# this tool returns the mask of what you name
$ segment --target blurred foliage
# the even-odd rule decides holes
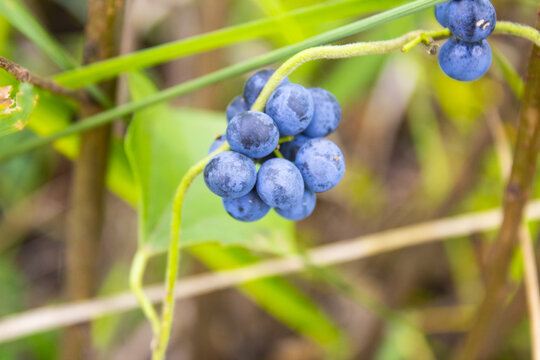
[[[509,44],[497,38],[492,43],[497,58],[489,77],[473,83],[459,83],[444,76],[433,59],[420,47],[407,54],[365,57],[332,62],[318,61],[302,67],[291,78],[306,85],[323,87],[334,93],[342,105],[344,116],[341,130],[333,137],[346,151],[348,170],[342,186],[321,197],[314,217],[296,226],[272,214],[261,223],[245,225],[231,220],[221,207],[218,198],[207,192],[199,178],[187,198],[184,237],[193,259],[182,268],[185,273],[203,266],[216,270],[235,268],[256,262],[272,254],[284,255],[303,251],[304,244],[295,242],[297,238],[309,238],[308,245],[348,238],[393,226],[442,216],[490,209],[501,204],[504,186],[493,141],[488,139],[475,159],[472,154],[480,136],[488,131],[485,118],[495,111],[501,115],[510,140],[516,135],[512,132],[526,61],[526,48],[521,44]],[[223,108],[241,89],[240,78],[213,87],[214,96],[193,94],[189,108],[163,104],[137,112],[130,121],[126,144],[121,126],[113,140],[107,182],[110,189],[131,205],[139,204],[140,241],[158,252],[166,247],[171,197],[178,181],[190,164],[204,156],[214,137],[225,130]],[[329,358],[359,358],[365,331],[377,331],[367,320],[353,328],[346,320],[359,312],[365,319],[374,314],[383,322],[379,337],[374,337],[374,359],[443,359],[455,343],[455,335],[442,336],[426,333],[384,316],[372,302],[347,290],[348,280],[323,277],[317,279],[331,285],[335,294],[321,296],[320,284],[301,276],[288,279],[278,277],[249,282],[239,290],[287,327],[323,346]],[[482,297],[482,243],[470,237],[446,240],[435,255],[424,257],[411,251],[405,261],[397,254],[387,254],[349,269],[356,277],[372,276],[384,295],[380,301],[390,304],[397,315],[418,304],[435,307],[444,304],[474,304]],[[231,26],[254,20],[280,16],[304,7],[335,3],[344,6],[310,21],[286,16],[268,32],[228,49],[200,55],[186,47],[186,59],[178,60],[181,68],[166,64],[151,70],[153,79],[142,73],[130,73],[128,85],[132,99],[141,99],[156,91],[169,77],[177,81],[199,76],[205,61],[212,57],[219,68],[239,59],[302,40],[347,22],[363,13],[392,6],[404,1],[230,0],[224,22]],[[50,29],[67,20],[50,15],[61,8],[76,19],[68,31],[45,31],[18,0],[1,0],[0,9],[5,17],[17,20],[38,49],[0,17],[0,54],[46,75],[71,68],[81,55],[86,1],[28,2]],[[0,165],[0,226],[5,213],[52,180],[66,178],[67,161],[44,148]],[[415,79],[410,96],[398,120],[395,137],[384,146],[389,153],[383,172],[374,171],[364,160],[370,156],[359,150],[358,137],[364,123],[383,126],[388,119],[381,110],[373,119],[366,119],[367,110],[376,99],[384,106],[393,106],[393,98],[374,99],[377,88],[384,93],[395,85],[383,82],[387,73],[398,70]],[[36,285],[26,278],[17,257],[33,251],[28,239],[36,232],[61,244],[63,231],[28,228],[25,236],[0,257],[0,316],[27,310]],[[185,21],[194,33],[203,31],[197,23],[205,16],[198,1],[166,2],[164,16],[155,19],[148,15],[140,27],[162,30],[137,35],[136,50],[190,36],[173,25]],[[73,103],[36,89],[40,97],[28,120],[28,129],[0,138],[0,149],[33,136],[51,134],[70,125],[79,108]],[[139,312],[115,315],[94,321],[92,335],[99,352],[109,356],[143,324]],[[0,346],[0,360],[58,359],[58,333],[48,332]],[[436,27],[431,11],[425,11],[371,30],[347,41],[376,40],[394,37],[413,29]],[[101,270],[104,279],[98,295],[112,294],[127,289],[127,264],[119,244],[111,246],[110,263]],[[526,359],[530,347],[527,321],[522,321],[507,340],[499,359]],[[494,2],[502,17],[532,23],[537,1],[531,0]],[[71,160],[77,156],[78,136],[74,136],[57,141],[54,148]],[[267,356],[289,333],[274,322],[279,334],[258,339]],[[438,256],[436,280],[426,280],[426,271],[416,265]],[[521,257],[516,253],[512,273],[515,282],[522,278]],[[160,280],[164,260],[160,257],[153,266],[152,282]],[[20,87],[14,79],[0,70],[0,86]],[[111,214],[120,227],[129,222],[126,214]],[[55,295],[38,300],[41,305],[58,301],[60,293],[57,289]],[[343,296],[355,304],[352,311],[336,299]],[[216,314],[235,304],[223,303],[216,309],[205,309]],[[489,232],[478,236],[489,241],[496,233]],[[530,225],[531,234],[536,238],[538,223]],[[203,99],[206,107],[217,111],[195,108]],[[69,51],[59,47],[58,42],[70,43]],[[422,298],[421,302],[410,301],[411,293]],[[241,358],[236,354],[224,354],[222,358]],[[458,197],[454,190],[466,183]],[[246,36],[229,39],[231,45]],[[146,11],[157,5],[146,2]],[[189,15],[198,18],[189,26]],[[93,82],[92,73],[83,81]]]

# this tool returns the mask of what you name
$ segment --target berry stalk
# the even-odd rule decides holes
[[[170,232],[170,243],[168,253],[168,257],[166,275],[166,292],[162,312],[161,323],[158,336],[155,340],[156,345],[152,357],[153,360],[160,360],[164,358],[167,347],[169,341],[175,302],[174,301],[174,294],[180,258],[180,235],[182,211],[183,201],[189,187],[194,180],[204,169],[206,165],[213,156],[229,149],[229,145],[225,141],[218,149],[201,160],[189,169],[182,179],[176,191],[174,198],[171,223]]]

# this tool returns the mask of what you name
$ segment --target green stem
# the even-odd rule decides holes
[[[294,136],[287,136],[280,138],[278,144],[283,144],[283,143],[292,141],[294,138]]]
[[[182,209],[184,197],[191,184],[194,180],[204,169],[209,160],[218,153],[225,151],[229,149],[228,143],[224,143],[217,150],[200,161],[190,168],[181,181],[177,189],[174,197],[170,233],[170,242],[168,252],[168,258],[165,284],[166,292],[163,304],[161,324],[152,358],[154,360],[160,360],[164,358],[167,347],[169,341],[174,309],[174,295],[180,257],[180,236]]]
[[[319,59],[332,59],[347,58],[364,55],[385,54],[396,51],[403,50],[403,47],[418,38],[422,39],[426,37],[437,39],[449,37],[450,33],[445,30],[441,31],[427,32],[421,30],[408,33],[398,38],[386,41],[368,42],[363,42],[344,45],[332,46],[323,46],[307,49],[298,53],[286,61],[276,70],[263,89],[260,95],[252,107],[252,110],[260,111],[264,111],[265,104],[272,93],[278,86],[284,78],[294,71],[298,67],[307,62]]]
[[[160,323],[158,315],[153,305],[144,292],[143,287],[143,279],[144,273],[148,260],[151,256],[144,248],[140,248],[136,253],[131,266],[130,275],[130,289],[137,299],[145,315],[151,323],[152,329],[155,337],[159,334],[160,327]]]

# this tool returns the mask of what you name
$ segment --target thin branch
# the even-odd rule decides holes
[[[305,252],[312,265],[323,266],[345,263],[401,249],[469,235],[494,229],[501,225],[503,211],[499,208],[490,211],[474,213],[417,224],[351,239],[315,248]],[[0,321],[0,344],[36,333],[85,322],[103,316],[139,308],[139,302],[129,291],[118,295],[91,300],[41,308],[6,317]],[[178,281],[174,294],[175,299],[185,299],[232,287],[247,282],[268,277],[289,274],[305,270],[305,256],[289,256],[289,257],[269,259],[253,265],[230,271],[214,272],[191,276]],[[155,285],[143,289],[151,303],[162,302],[165,291],[164,285]],[[532,221],[540,219],[540,199],[530,203],[527,209],[527,220]]]
[[[540,44],[536,45],[533,49],[530,59],[527,82],[521,106],[518,134],[515,149],[512,170],[506,190],[504,201],[504,218],[497,238],[492,247],[488,264],[486,293],[483,301],[479,308],[476,319],[463,347],[457,352],[457,359],[464,360],[473,360],[479,359],[485,345],[486,335],[493,327],[495,318],[494,314],[504,306],[507,296],[507,275],[522,223],[523,209],[532,192],[532,184],[535,172],[540,146]],[[540,16],[536,25],[540,28]]]
[[[530,319],[532,352],[534,360],[540,360],[540,293],[538,279],[538,270],[535,257],[533,243],[527,224],[523,223],[520,228],[518,236],[524,262],[524,268],[525,286],[528,310]],[[499,160],[502,176],[505,181],[508,179],[511,173],[512,159],[512,153],[510,144],[507,138],[501,118],[497,112],[488,115],[488,124],[493,137]]]
[[[27,69],[1,56],[0,57],[0,67],[15,77],[18,81],[32,84],[50,92],[56,94],[74,99],[82,103],[89,103],[89,99],[84,91],[74,90],[64,87],[52,80],[42,78],[32,73]]]

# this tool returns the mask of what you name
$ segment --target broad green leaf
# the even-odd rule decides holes
[[[19,86],[17,92],[13,91],[13,87],[9,85],[0,88],[0,136],[8,135],[9,134],[20,131],[25,128],[29,118],[35,107],[38,97],[34,88],[34,86],[28,83],[21,83]]]
[[[326,315],[322,309],[280,276],[267,278],[248,282],[240,286],[240,290],[249,298],[257,303],[270,314],[295,331],[313,340],[329,352],[329,358],[335,359],[346,358],[350,350],[345,336],[335,323]],[[192,246],[189,251],[209,267],[217,270],[232,269],[256,263],[259,259],[248,251],[241,248],[224,248],[214,244]]]
[[[406,0],[339,0],[328,2],[292,11],[275,17],[257,20],[180,40],[131,53],[76,69],[57,75],[55,79],[66,86],[79,87],[98,82],[116,76],[121,73],[145,68],[186,56],[196,54],[247,40],[259,38],[280,32],[282,23],[292,21],[303,26],[308,26],[361,15],[371,12],[384,10],[402,4]]]
[[[174,110],[165,105],[158,105],[136,113],[129,129],[126,142],[126,150],[139,190],[139,243],[153,253],[168,249],[172,203],[175,191],[182,177],[192,165],[205,156],[212,141],[219,134],[224,132],[226,124],[223,114],[192,110]],[[220,198],[211,193],[200,177],[192,185],[185,199],[182,230],[182,246],[209,241],[218,241],[224,244],[241,244],[259,248],[268,246],[271,251],[281,252],[286,251],[288,241],[292,234],[292,222],[281,219],[273,212],[259,222],[246,224],[232,219],[223,208]],[[152,83],[142,75],[133,73],[129,75],[131,94],[135,100],[148,96],[156,91]]]

